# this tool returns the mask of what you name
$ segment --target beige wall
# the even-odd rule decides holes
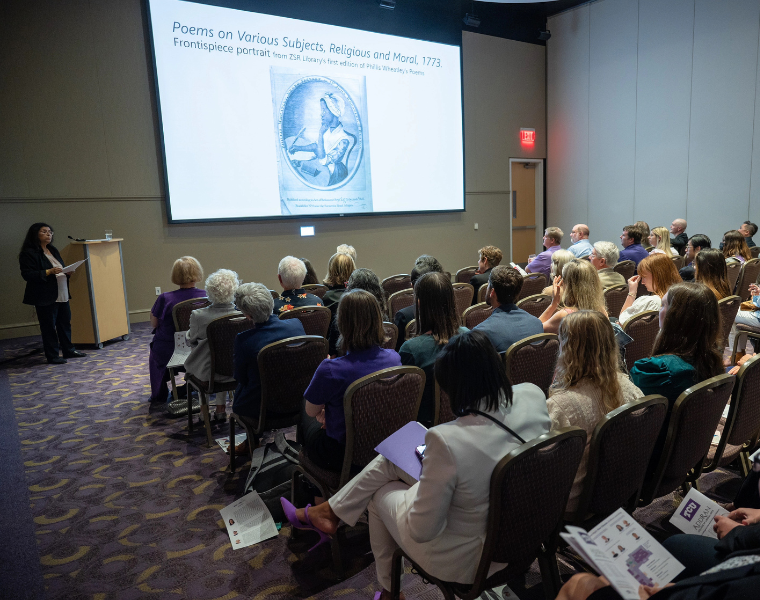
[[[129,307],[133,322],[145,320],[155,297],[154,286],[170,289],[169,271],[174,258],[188,253],[199,258],[207,273],[222,267],[234,269],[247,281],[260,281],[275,288],[277,263],[286,253],[309,258],[323,276],[327,260],[339,243],[351,243],[357,248],[359,265],[374,269],[381,278],[410,269],[416,256],[431,252],[452,272],[477,260],[476,250],[487,243],[509,248],[509,157],[545,157],[545,47],[463,32],[463,52],[467,212],[445,214],[176,225],[166,223],[152,84],[152,68],[146,48],[139,0],[89,2],[70,0],[38,6],[16,0],[0,7],[0,35],[5,49],[0,55],[0,72],[8,76],[0,91],[0,213],[5,234],[0,241],[0,271],[7,276],[1,293],[0,338],[36,333],[34,309],[22,304],[24,283],[19,276],[16,255],[27,226],[40,219],[54,225],[59,249],[67,244],[67,237],[101,237],[106,227],[122,238]],[[538,143],[529,153],[519,145],[518,131],[521,126],[536,128]],[[306,223],[316,225],[315,238],[300,238],[299,226]]]

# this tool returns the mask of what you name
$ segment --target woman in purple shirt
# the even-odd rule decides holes
[[[172,313],[174,306],[178,303],[189,299],[205,297],[205,290],[195,288],[196,283],[203,280],[203,271],[199,262],[194,257],[186,256],[175,261],[172,268],[171,279],[174,284],[179,285],[179,289],[161,294],[157,299],[151,310],[150,321],[153,328],[154,338],[150,345],[149,367],[151,388],[151,401],[167,402],[168,390],[167,383],[169,379],[167,364],[173,353],[175,345],[174,338],[175,330]]]
[[[338,473],[342,469],[346,440],[346,426],[343,404],[344,395],[350,384],[367,375],[389,367],[401,366],[400,357],[395,351],[381,348],[385,338],[380,307],[375,297],[365,290],[357,289],[344,292],[338,306],[337,321],[341,336],[338,341],[338,346],[346,355],[333,359],[326,359],[321,363],[304,395],[306,402],[301,427],[304,449],[309,459],[322,468]]]

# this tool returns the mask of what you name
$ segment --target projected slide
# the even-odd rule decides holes
[[[460,54],[458,47],[176,0],[148,0],[165,161],[168,208],[172,221],[284,217],[296,215],[331,215],[462,210],[464,197]]]

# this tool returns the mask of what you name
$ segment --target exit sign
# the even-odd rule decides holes
[[[522,143],[531,144],[535,143],[535,129],[529,128],[521,128],[520,133],[520,139]]]

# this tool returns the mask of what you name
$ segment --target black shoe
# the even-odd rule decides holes
[[[88,356],[84,353],[76,350],[72,351],[72,352],[64,354],[64,358],[76,358]]]
[[[48,364],[63,364],[67,363],[67,359],[59,357],[54,357],[56,358],[51,358],[47,359]]]

